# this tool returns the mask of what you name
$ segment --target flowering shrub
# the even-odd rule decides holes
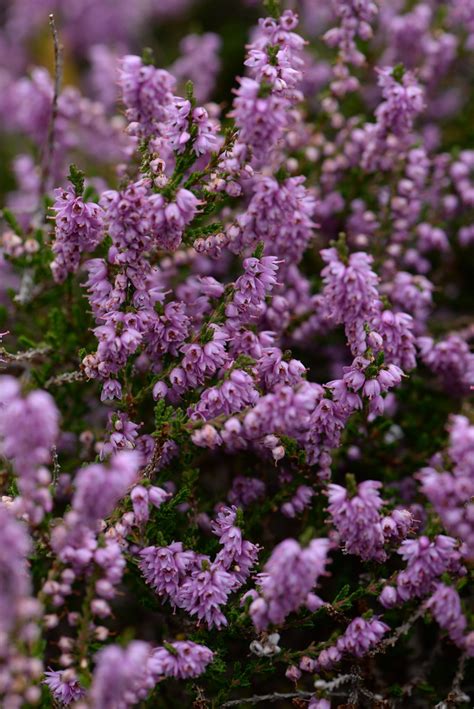
[[[472,282],[474,275],[474,153],[472,142],[474,11],[471,2],[360,0],[203,2],[198,0],[8,0],[0,29],[0,104],[3,207],[0,252],[0,696],[4,708],[73,706],[77,709],[125,709],[129,707],[222,707],[272,704],[323,709],[340,706],[383,707],[473,706],[472,661],[474,654],[474,410],[469,397],[474,386]]]

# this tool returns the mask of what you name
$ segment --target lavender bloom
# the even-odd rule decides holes
[[[130,122],[139,123],[139,130],[146,136],[160,133],[160,125],[167,120],[168,110],[172,104],[176,81],[173,76],[165,70],[143,65],[141,58],[134,55],[127,55],[122,60],[119,70],[119,84],[124,102],[127,108],[127,117]]]
[[[238,585],[236,578],[233,574],[225,570],[218,561],[210,564],[207,560],[203,560],[201,569],[197,568],[184,581],[178,591],[177,604],[191,615],[196,616],[198,620],[205,620],[210,629],[214,627],[219,628],[227,625],[227,620],[219,607],[225,605],[230,594]]]
[[[377,618],[366,620],[362,618],[356,618],[351,622],[342,636],[338,640],[335,646],[330,647],[322,651],[317,660],[319,667],[323,669],[329,669],[341,659],[344,654],[353,655],[357,657],[363,657],[367,652],[378,644],[385,633],[389,630],[388,626]]]
[[[85,689],[79,683],[73,671],[69,670],[57,671],[49,670],[44,673],[46,679],[42,682],[47,685],[53,695],[55,700],[61,704],[66,706],[82,698],[85,694]]]
[[[395,77],[393,67],[387,67],[379,70],[378,84],[381,88],[384,100],[376,110],[376,116],[379,128],[383,133],[392,132],[398,137],[402,137],[406,135],[412,130],[414,119],[424,108],[423,90],[411,72],[405,72],[400,80]]]
[[[20,386],[15,378],[8,376],[1,376],[0,384],[0,453],[11,460],[15,471],[18,476],[18,485],[21,495],[17,500],[18,510],[26,512],[31,523],[36,524],[40,523],[45,513],[51,510],[52,504],[50,493],[47,487],[51,478],[49,471],[43,466],[51,461],[51,450],[58,437],[59,414],[54,401],[49,393],[39,390],[32,391],[24,399],[20,394]]]
[[[364,55],[357,48],[355,40],[359,37],[364,40],[372,38],[372,29],[370,24],[376,16],[378,11],[377,4],[371,0],[363,0],[349,3],[344,0],[334,0],[333,5],[337,15],[340,19],[340,27],[330,29],[324,36],[325,42],[331,47],[338,47],[341,59],[345,63],[350,63],[360,67],[365,61]]]
[[[349,497],[347,490],[339,485],[330,484],[328,493],[329,505],[328,510],[347,552],[360,556],[363,560],[374,559],[382,562],[387,556],[383,548],[384,541],[380,512],[383,502],[378,491],[382,487],[381,483],[369,480],[359,484],[356,495]]]
[[[415,339],[413,333],[413,322],[411,316],[404,312],[398,313],[394,313],[390,310],[383,310],[380,315],[372,320],[372,324],[374,328],[383,338],[383,349],[385,356],[385,361],[399,366],[403,371],[408,372],[416,367],[416,352]]]
[[[1,376],[0,381],[1,406],[0,411],[0,433],[2,440],[1,453],[12,460],[16,469],[19,474],[28,474],[31,469],[50,461],[51,449],[55,443],[58,433],[59,414],[52,398],[47,392],[38,390],[31,392],[23,399],[20,394],[20,385],[12,376]]]
[[[176,605],[176,601],[180,585],[190,570],[199,562],[194,552],[183,550],[182,542],[175,542],[167,547],[148,547],[140,551],[140,568],[147,583],[153,587],[157,594],[169,596],[171,603]]]
[[[456,392],[467,392],[474,383],[474,355],[465,341],[456,335],[450,335],[437,343],[430,337],[420,337],[417,342],[423,363],[439,376],[447,388]]]
[[[207,101],[211,96],[220,67],[220,61],[218,55],[221,44],[221,38],[214,33],[209,32],[202,35],[191,34],[183,38],[180,43],[181,56],[171,65],[170,71],[180,82],[192,81],[197,101],[201,103]]]
[[[236,280],[233,301],[228,304],[225,311],[228,318],[237,320],[241,323],[246,323],[259,318],[263,314],[264,302],[266,297],[273,289],[277,282],[276,276],[278,269],[278,260],[272,255],[259,259],[252,257],[244,260],[243,265],[245,273]]]
[[[383,606],[388,607],[405,602],[413,598],[419,598],[427,595],[434,590],[436,580],[446,571],[460,575],[466,572],[461,564],[461,557],[457,549],[457,542],[453,538],[442,535],[438,535],[432,543],[427,536],[422,536],[417,539],[403,541],[398,552],[407,563],[405,570],[397,575],[395,588],[388,586],[384,588],[379,599]]]
[[[69,272],[75,272],[78,268],[82,251],[92,251],[98,244],[102,237],[102,209],[98,204],[84,202],[81,196],[76,195],[72,187],[68,186],[65,190],[59,189],[55,191],[56,200],[53,206],[55,213],[55,240],[52,247],[55,258],[51,266],[55,280],[59,282],[63,281]]]
[[[222,414],[229,414],[235,413],[248,406],[254,405],[257,401],[259,396],[252,377],[243,370],[235,369],[230,373],[229,377],[218,386],[206,389],[201,396],[192,413],[191,417],[195,419],[201,418],[207,420],[214,418]]]
[[[139,641],[133,641],[125,649],[115,645],[110,645],[99,652],[96,657],[96,662],[90,694],[91,706],[95,709],[101,709],[108,707],[115,709],[126,709],[144,699],[155,683],[148,668],[148,664],[151,648],[147,643]]]
[[[250,570],[256,563],[259,551],[259,547],[249,541],[242,538],[242,533],[239,527],[236,526],[237,514],[236,508],[229,508],[223,506],[220,510],[215,521],[212,525],[213,533],[219,537],[219,541],[223,548],[216,557],[216,562],[222,564],[223,568],[233,573],[239,585],[243,584],[250,574]]]
[[[299,514],[310,505],[314,493],[313,489],[305,485],[301,485],[297,489],[295,494],[290,501],[282,505],[281,510],[285,516],[292,518]]]
[[[303,39],[293,31],[297,24],[297,17],[290,11],[285,11],[278,21],[268,18],[261,20],[256,41],[248,47],[248,57],[245,63],[249,68],[251,77],[244,77],[240,79],[234,102],[232,115],[239,130],[239,141],[252,150],[254,166],[260,167],[270,159],[275,146],[282,137],[289,123],[288,110],[302,97],[295,87],[301,78]],[[269,58],[273,47],[277,48],[275,60]]]
[[[214,653],[206,647],[189,641],[177,641],[158,648],[153,650],[148,661],[148,668],[155,678],[168,677],[173,677],[183,679],[199,676],[205,672],[207,665],[212,661]]]
[[[412,274],[401,271],[396,274],[390,290],[390,298],[393,304],[400,310],[407,312],[413,317],[415,327],[417,332],[423,328],[430,313],[432,308],[432,295],[434,288],[433,284],[426,278],[420,275],[413,276]]]
[[[422,484],[421,489],[434,507],[447,531],[463,541],[463,555],[468,559],[474,558],[474,531],[473,518],[474,504],[472,500],[474,496],[474,467],[472,453],[474,449],[474,428],[465,416],[453,416],[450,421],[450,445],[448,453],[453,464],[453,472],[439,471],[432,467],[425,467],[417,475]]]
[[[197,212],[199,201],[192,192],[181,187],[176,194],[176,198],[174,202],[167,203],[161,194],[155,194],[150,197],[149,201],[151,222],[152,228],[158,248],[169,250],[175,250],[179,247],[185,227],[191,222]]]
[[[371,268],[372,257],[364,252],[358,252],[350,255],[347,265],[342,262],[336,248],[321,250],[321,255],[327,266],[321,271],[324,282],[323,297],[327,305],[328,316],[337,323],[344,323],[348,341],[354,354],[363,354],[366,348],[364,324],[371,321],[379,307],[378,278]]]
[[[83,524],[92,527],[100,520],[108,516],[113,510],[116,504],[125,494],[127,490],[135,480],[140,463],[140,455],[134,451],[123,451],[118,453],[111,459],[109,469],[100,464],[95,464],[82,469],[78,472],[75,482],[76,489],[72,503],[73,509]]]
[[[284,261],[286,266],[299,262],[313,235],[314,223],[312,219],[315,207],[315,200],[309,189],[304,187],[304,177],[292,177],[281,183],[271,177],[259,177],[254,180],[252,198],[245,212],[237,218],[237,231],[234,226],[230,232],[232,237],[230,245],[233,250],[241,250],[246,247],[253,247],[259,240],[265,243],[265,252],[273,254]]]
[[[451,640],[460,647],[464,647],[465,641],[464,633],[467,625],[467,621],[462,611],[460,597],[456,590],[442,583],[436,584],[436,589],[432,596],[426,601],[425,606],[433,615],[440,627],[446,630]]]
[[[318,577],[323,574],[327,563],[327,554],[330,543],[325,539],[314,539],[307,548],[302,548],[295,540],[287,539],[281,543],[274,549],[259,578],[260,596],[251,603],[249,611],[255,626],[259,629],[265,629],[270,624],[279,625],[283,623],[287,615],[296,610],[306,602],[317,582]]]
[[[251,504],[263,496],[265,492],[265,484],[257,478],[238,476],[233,481],[231,489],[228,494],[228,499],[231,504],[242,508]]]
[[[0,503],[0,526],[2,541],[0,560],[0,567],[2,582],[0,598],[0,627],[3,632],[8,632],[15,624],[18,607],[22,600],[30,594],[30,581],[26,562],[26,558],[32,547],[24,525],[17,521],[4,506]]]

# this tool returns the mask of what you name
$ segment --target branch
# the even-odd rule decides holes
[[[410,616],[406,622],[399,626],[391,636],[381,641],[369,654],[371,657],[381,652],[384,652],[389,647],[394,646],[401,636],[407,633],[418,619],[425,613],[426,609],[423,605]]]
[[[434,709],[448,709],[453,706],[469,702],[470,698],[466,693],[462,691],[461,686],[464,676],[466,662],[469,658],[469,657],[466,651],[460,657],[457,671],[454,677],[451,690],[446,699],[436,705]]]
[[[251,697],[243,698],[226,702],[221,705],[221,707],[225,707],[236,706],[244,704],[256,704],[264,701],[273,702],[283,699],[304,698],[310,698],[314,696],[314,692],[309,692],[299,691],[301,692],[287,693],[276,693],[264,695],[255,695]]]
[[[57,376],[49,378],[46,382],[43,388],[47,389],[52,386],[70,383],[81,381],[85,381],[87,379],[85,375],[82,371],[75,371],[71,372],[67,372]]]
[[[9,365],[15,365],[19,366],[28,364],[37,359],[41,359],[51,351],[51,347],[46,346],[44,347],[33,348],[22,352],[12,353],[9,352],[2,347],[0,347],[0,367],[5,367]]]
[[[51,12],[49,16],[49,24],[52,36],[54,48],[54,90],[51,111],[48,128],[48,133],[46,146],[42,164],[42,170],[40,190],[40,194],[44,194],[46,190],[48,179],[50,175],[54,151],[55,131],[56,121],[58,113],[58,102],[62,78],[63,68],[63,55],[62,57],[63,48],[60,42],[55,22],[54,16]]]

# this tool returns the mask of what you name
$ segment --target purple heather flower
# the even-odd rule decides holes
[[[53,206],[55,213],[55,240],[52,247],[55,258],[51,266],[55,280],[60,282],[64,280],[69,272],[75,272],[78,268],[82,251],[93,251],[102,239],[103,217],[102,208],[94,203],[85,203],[80,195],[76,195],[72,186],[66,188],[55,190],[56,200]]]
[[[474,558],[474,521],[473,517],[474,505],[472,501],[474,494],[474,428],[465,416],[453,416],[450,421],[449,429],[450,437],[448,453],[453,464],[453,472],[439,471],[434,467],[423,468],[417,475],[422,484],[421,489],[434,507],[447,531],[463,541],[463,555],[469,559]]]
[[[317,661],[317,666],[322,669],[330,669],[340,661],[345,653],[358,657],[362,657],[370,650],[378,644],[385,633],[389,630],[388,626],[377,618],[366,620],[360,617],[353,620],[349,625],[343,635],[338,638],[336,645],[328,647],[319,654]]]
[[[181,56],[171,65],[170,72],[180,81],[185,82],[189,80],[193,82],[194,93],[198,102],[203,102],[210,99],[220,67],[220,61],[218,55],[221,44],[221,38],[214,33],[209,32],[201,35],[191,34],[183,38],[180,43]]]
[[[282,505],[281,510],[285,516],[292,518],[299,514],[310,505],[312,497],[314,496],[314,490],[306,485],[302,485],[297,488],[294,496],[287,502]]]
[[[441,378],[448,390],[462,393],[468,391],[474,384],[474,355],[470,350],[468,344],[457,335],[450,335],[436,343],[431,337],[425,336],[418,338],[417,342],[423,363]]]
[[[366,348],[366,336],[364,330],[364,324],[371,321],[379,307],[378,278],[371,268],[372,256],[363,252],[357,252],[350,255],[347,265],[342,262],[336,248],[321,250],[321,256],[327,265],[321,272],[324,284],[323,295],[326,304],[328,315],[335,323],[344,323],[347,338],[354,354],[363,354]]]
[[[150,135],[159,131],[160,124],[166,121],[168,115],[167,111],[172,103],[176,82],[173,76],[165,70],[156,68],[150,65],[146,66],[138,56],[128,55],[122,58],[119,74],[119,84],[124,102],[127,108],[127,117],[130,122],[138,123],[144,135]]]
[[[264,629],[270,624],[279,625],[283,623],[287,615],[296,610],[305,603],[316,584],[319,576],[324,573],[327,562],[327,555],[329,544],[328,539],[315,539],[304,549],[294,539],[287,539],[276,546],[265,566],[264,571],[259,577],[260,596],[251,603],[249,611],[255,626],[259,629]]]
[[[212,530],[219,538],[219,542],[223,547],[216,557],[216,562],[222,564],[223,568],[233,573],[239,585],[243,584],[249,576],[251,568],[255,565],[258,555],[259,547],[249,541],[242,538],[242,533],[239,527],[236,526],[237,514],[236,508],[230,508],[222,506],[215,520],[212,525]]]
[[[236,476],[232,483],[232,487],[227,496],[230,503],[233,505],[244,508],[264,496],[265,490],[265,484],[260,479],[250,477]]]
[[[49,670],[44,673],[46,679],[42,682],[47,685],[54,697],[56,701],[63,705],[68,705],[80,699],[85,695],[86,691],[79,683],[73,671],[68,669],[68,670],[57,671]]]
[[[397,308],[408,313],[413,317],[416,330],[419,333],[420,328],[423,328],[430,313],[432,308],[432,295],[434,288],[433,284],[426,278],[421,275],[413,275],[407,272],[399,271],[395,276],[389,291],[391,301]]]
[[[423,597],[434,591],[436,580],[444,573],[448,571],[457,575],[463,575],[465,570],[461,563],[461,556],[457,548],[457,543],[455,539],[439,534],[432,542],[427,536],[422,536],[416,539],[403,541],[398,552],[406,562],[406,568],[397,575],[395,588],[387,586],[383,590],[379,600],[384,606],[388,607],[405,602],[414,598]]]
[[[342,637],[338,639],[337,646],[341,652],[346,652],[357,657],[361,657],[367,653],[369,649],[377,645],[381,638],[390,629],[387,625],[376,618],[371,619],[367,621],[361,618],[357,618],[350,623]]]
[[[372,325],[378,333],[382,336],[383,342],[382,348],[384,352],[386,364],[391,363],[400,367],[403,371],[408,372],[416,367],[416,345],[413,333],[413,321],[411,316],[404,312],[395,313],[390,310],[383,310],[379,315],[372,320]]]
[[[148,665],[151,649],[147,643],[140,641],[133,641],[127,647],[122,648],[117,645],[110,645],[99,651],[96,657],[96,666],[94,671],[90,695],[92,709],[103,709],[107,707],[115,709],[126,709],[144,699],[156,683],[149,670]]]
[[[150,486],[148,489],[148,497],[149,501],[154,507],[158,508],[171,497],[171,493],[167,491],[162,488],[154,486]]]
[[[164,645],[153,650],[148,661],[148,667],[153,676],[157,678],[168,677],[174,677],[180,679],[185,679],[199,676],[205,671],[207,666],[213,660],[213,652],[205,646],[188,641],[176,641]]]
[[[371,23],[377,15],[378,9],[376,2],[372,0],[362,0],[348,3],[344,0],[334,0],[333,5],[340,22],[340,27],[330,29],[324,36],[325,42],[331,47],[338,47],[342,61],[359,66],[363,64],[365,60],[364,56],[357,48],[355,40],[358,36],[365,41],[372,37]]]
[[[183,550],[182,542],[174,542],[166,547],[147,547],[140,551],[140,568],[148,584],[152,586],[158,595],[167,595],[170,599],[171,603],[176,605],[176,599],[180,585],[188,573],[198,562],[198,557],[194,552]]]
[[[220,607],[226,604],[228,597],[238,584],[234,575],[226,570],[219,562],[210,563],[204,559],[201,567],[194,570],[184,580],[178,591],[177,598],[177,604],[191,615],[196,616],[199,621],[205,620],[210,629],[214,627],[219,628],[227,625],[227,620]]]
[[[108,516],[113,510],[118,501],[123,497],[136,478],[141,459],[140,455],[134,451],[121,451],[111,459],[109,467],[99,464],[93,464],[82,469],[77,473],[75,481],[75,491],[72,503],[73,511],[78,514],[81,523],[92,527],[100,520]]]
[[[244,273],[235,283],[233,299],[226,307],[226,315],[229,319],[244,323],[259,319],[263,313],[266,296],[272,291],[277,282],[278,260],[273,256],[268,256],[258,259],[253,257],[245,259],[243,263]]]
[[[191,417],[197,419],[201,418],[205,420],[211,419],[223,414],[230,415],[256,403],[258,399],[258,393],[253,378],[243,370],[238,369],[234,369],[230,374],[227,379],[215,387],[209,388],[204,391],[195,407]]]
[[[3,455],[12,460],[16,469],[19,474],[27,474],[33,468],[50,461],[51,449],[55,443],[58,435],[59,414],[53,399],[49,393],[39,390],[32,391],[25,398],[21,398],[19,382],[10,376],[1,376],[0,381],[0,425],[1,451]]]
[[[411,72],[406,71],[400,80],[394,77],[394,70],[391,66],[378,70],[378,83],[381,88],[384,101],[380,104],[375,113],[379,128],[383,132],[391,132],[400,138],[411,131],[414,119],[425,108],[423,90]]]
[[[239,130],[239,141],[251,149],[255,166],[260,167],[270,159],[273,150],[289,125],[289,110],[302,96],[295,88],[301,77],[303,41],[301,37],[292,31],[297,25],[297,17],[290,11],[285,11],[279,21],[268,18],[261,20],[256,40],[248,48],[246,64],[250,71],[250,77],[240,78],[234,101],[232,115]],[[270,59],[269,49],[274,46],[279,47],[274,61]]]
[[[378,491],[383,486],[380,482],[368,480],[360,483],[354,496],[350,496],[345,488],[339,485],[330,484],[328,490],[329,505],[328,510],[346,551],[359,556],[364,560],[373,559],[381,562],[387,558],[383,547],[385,542],[381,521],[380,509],[384,503]]]
[[[180,245],[185,227],[190,223],[196,214],[200,203],[197,197],[189,190],[181,188],[177,191],[174,202],[166,202],[162,194],[153,194],[149,200],[151,227],[158,248],[168,250],[176,250]]]
[[[17,608],[23,599],[29,596],[30,590],[30,582],[26,558],[31,549],[31,543],[25,527],[21,522],[17,521],[1,502],[0,507],[0,531],[2,542],[0,556],[0,575],[2,579],[2,585],[0,597],[0,629],[5,632],[11,629],[16,620]]]
[[[136,522],[140,525],[146,523],[149,517],[148,490],[141,485],[136,485],[131,491],[130,495],[134,514]]]
[[[257,177],[253,184],[253,196],[245,212],[237,218],[238,230],[232,231],[231,249],[239,251],[246,247],[251,247],[261,240],[265,245],[265,253],[270,253],[283,260],[286,266],[299,262],[313,235],[315,225],[312,219],[315,207],[315,199],[309,189],[304,187],[304,177],[291,177],[281,183],[270,177]]]
[[[426,602],[425,607],[430,610],[440,627],[447,631],[451,640],[460,647],[464,647],[465,641],[464,633],[467,625],[467,621],[462,610],[460,597],[456,590],[442,583],[436,584],[436,589],[432,596]]]
[[[19,383],[12,376],[1,376],[0,381],[0,453],[12,461],[14,470],[18,477],[18,485],[21,497],[17,499],[18,511],[22,510],[27,513],[30,523],[37,524],[43,519],[44,513],[50,511],[52,507],[51,495],[47,487],[52,479],[49,472],[43,465],[50,463],[52,447],[56,444],[59,432],[59,414],[54,401],[49,393],[39,390],[30,391],[25,398],[21,396]]]
[[[322,698],[323,699],[314,697],[312,698],[311,698],[308,705],[308,709],[331,709],[331,704],[329,700]]]

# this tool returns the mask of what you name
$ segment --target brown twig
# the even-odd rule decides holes
[[[87,380],[86,379],[86,375],[82,371],[78,370],[79,371],[67,372],[62,374],[51,378],[46,381],[44,388],[47,389],[53,386]]]
[[[454,677],[451,689],[446,699],[436,705],[434,709],[448,709],[457,705],[469,702],[471,698],[460,688],[464,679],[465,667],[466,663],[469,657],[466,651],[460,657],[457,671]]]
[[[11,353],[7,351],[2,347],[0,347],[0,367],[6,367],[10,365],[17,366],[21,366],[26,365],[37,359],[41,359],[51,351],[50,346],[46,346],[23,351],[24,352]]]
[[[222,704],[221,707],[228,707],[249,704],[255,704],[266,701],[268,702],[272,702],[284,699],[303,698],[310,698],[314,696],[314,692],[310,692],[300,691],[301,692],[285,693],[276,693],[264,695],[256,695],[249,697],[228,701]]]
[[[50,175],[54,152],[55,133],[57,114],[58,116],[58,102],[62,80],[63,66],[63,48],[60,42],[58,33],[55,22],[54,16],[51,12],[49,16],[49,24],[52,36],[54,49],[54,87],[51,110],[48,128],[48,133],[44,156],[42,162],[40,194],[44,194],[46,190],[48,180]]]
[[[406,622],[399,626],[391,636],[381,641],[369,654],[369,656],[373,656],[381,652],[383,652],[389,647],[394,646],[401,636],[407,633],[418,619],[424,614],[426,610],[424,606],[421,606],[410,616]]]

